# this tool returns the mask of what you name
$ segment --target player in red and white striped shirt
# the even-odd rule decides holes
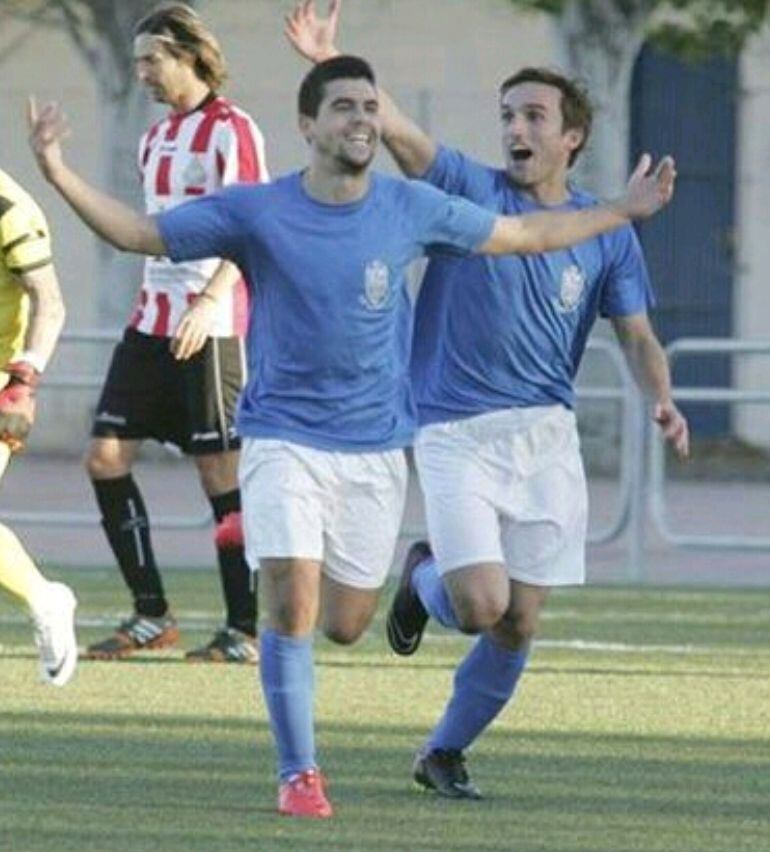
[[[252,119],[230,101],[212,92],[202,105],[188,113],[172,113],[149,130],[142,139],[139,152],[139,166],[143,181],[146,212],[152,214],[174,207],[194,197],[210,193],[227,184],[242,182],[259,182],[266,179],[262,136]],[[150,258],[145,263],[144,277],[138,305],[130,326],[142,333],[167,337],[171,336],[184,312],[211,278],[220,262],[216,258],[175,264],[164,258]],[[244,282],[239,281],[226,297],[221,299],[212,334],[216,336],[244,335],[246,314],[246,295]],[[150,39],[149,49],[157,39]]]
[[[169,608],[151,544],[147,511],[131,472],[141,441],[148,438],[172,443],[193,457],[217,522],[215,538],[227,614],[226,624],[207,645],[186,655],[193,660],[247,661],[256,659],[256,598],[244,555],[237,473],[238,440],[233,426],[234,407],[245,377],[242,337],[247,314],[246,291],[236,266],[215,258],[175,265],[163,257],[147,259],[137,305],[121,343],[116,348],[96,412],[86,466],[92,481],[106,534],[133,599],[134,612],[111,636],[88,647],[89,658],[114,659],[141,649],[161,648],[176,643],[179,631]],[[147,213],[155,213],[232,183],[267,181],[263,137],[251,117],[218,93],[226,76],[224,60],[216,40],[189,6],[175,3],[162,5],[136,24],[134,50],[137,77],[157,101],[168,104],[171,112],[144,135],[138,149]],[[172,340],[182,318],[204,287],[215,279],[216,303],[207,295],[205,347],[185,361],[175,357]]]

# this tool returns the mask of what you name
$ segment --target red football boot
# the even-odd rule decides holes
[[[325,794],[326,781],[320,772],[316,769],[310,769],[295,775],[287,781],[281,784],[279,790],[278,812],[282,815],[287,816],[323,819],[332,817],[333,809]]]

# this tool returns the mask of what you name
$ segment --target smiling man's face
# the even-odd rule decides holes
[[[361,173],[367,169],[375,155],[380,135],[380,125],[379,106],[376,89],[368,80],[342,78],[325,83],[323,99],[315,119],[304,117],[305,133],[314,146],[316,153],[330,165],[334,171],[353,174]]]

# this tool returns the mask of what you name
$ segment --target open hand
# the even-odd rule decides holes
[[[204,296],[199,296],[196,300],[183,314],[176,329],[170,344],[171,352],[177,360],[187,360],[196,354],[203,348],[213,329],[217,314],[217,305],[214,299]]]
[[[321,62],[339,55],[339,51],[335,45],[338,21],[341,7],[341,0],[330,0],[326,18],[319,18],[316,14],[314,0],[302,0],[295,8],[292,14],[285,18],[284,34],[299,54],[315,63]]]
[[[672,157],[666,155],[652,170],[652,157],[646,153],[641,156],[637,165],[628,182],[625,193],[618,204],[628,218],[635,219],[646,218],[655,214],[670,201],[673,196],[676,173],[675,163]]]
[[[61,147],[61,141],[71,134],[65,115],[56,103],[47,103],[39,112],[34,96],[30,96],[28,100],[27,115],[29,130],[29,143],[41,170],[45,177],[50,180],[62,166],[63,162]]]
[[[687,421],[673,402],[669,401],[664,403],[656,403],[653,413],[653,419],[659,426],[665,439],[672,445],[679,458],[687,458],[689,454],[689,429]]]

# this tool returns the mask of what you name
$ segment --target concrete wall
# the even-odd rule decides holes
[[[92,79],[64,32],[34,29],[5,17],[0,36],[0,109],[2,132],[2,155],[0,165],[32,193],[44,209],[52,228],[57,265],[68,308],[67,328],[92,327],[95,321],[94,305],[98,274],[97,242],[39,176],[28,148],[25,110],[28,93],[35,93],[44,100],[55,98],[65,104],[75,130],[75,144],[71,145],[71,163],[86,174],[100,174],[93,166],[101,161],[101,140],[96,113],[96,90]],[[43,402],[29,447],[69,449],[78,453],[89,428],[90,414],[85,395],[45,389],[40,392]],[[72,348],[62,346],[54,357],[49,373],[80,372],[95,360],[95,353],[82,347]],[[98,353],[104,361],[105,350]]]
[[[516,10],[503,0],[346,0],[341,47],[371,59],[382,83],[437,137],[494,163],[500,160],[495,91],[499,81],[521,65],[554,63],[556,55],[550,20],[544,15]],[[4,19],[0,40],[0,57],[6,57],[0,80],[0,115],[3,119],[2,165],[33,192],[47,211],[54,231],[57,263],[69,307],[68,329],[93,328],[97,320],[96,297],[99,287],[124,286],[121,282],[100,281],[96,241],[38,176],[25,142],[24,101],[29,90],[64,103],[74,129],[67,153],[73,165],[98,184],[103,174],[99,100],[92,76],[65,34]],[[230,64],[231,82],[226,92],[254,115],[266,136],[268,164],[274,175],[304,164],[304,144],[296,130],[296,90],[307,65],[286,46],[282,33],[282,16],[292,8],[294,0],[212,0],[201,4],[201,12],[220,39]],[[770,266],[770,242],[767,225],[770,196],[770,156],[765,131],[770,121],[770,34],[753,42],[742,63],[740,175],[738,192],[740,269],[736,292],[737,336],[770,336],[767,271]],[[85,443],[95,392],[55,390],[48,387],[32,447],[79,452]],[[55,358],[51,376],[69,373],[103,375],[110,348],[64,344]],[[764,441],[770,416],[758,419],[755,414],[739,419],[742,433]],[[740,372],[741,381],[756,385],[768,371],[765,363]],[[388,170],[392,167],[383,153],[377,166]]]
[[[737,271],[734,294],[734,306],[736,322],[735,336],[770,342],[770,140],[768,136],[770,125],[770,23],[753,39],[742,56],[740,68],[741,78],[737,189]],[[761,447],[770,448],[770,404],[742,406],[736,411],[735,427],[742,438]],[[749,390],[770,392],[770,354],[763,356],[754,356],[737,361],[735,378],[737,386]]]
[[[541,61],[550,54],[548,21],[541,15],[515,13],[505,0],[373,0],[346,0],[341,46],[371,59],[382,81],[407,108],[430,124],[431,131],[486,158],[498,159],[495,89],[500,80],[521,64]],[[97,321],[97,287],[123,286],[121,282],[100,282],[96,241],[39,177],[27,148],[23,115],[26,96],[32,90],[42,99],[56,99],[65,106],[74,131],[67,147],[70,163],[99,186],[103,172],[99,99],[92,75],[65,34],[4,19],[0,40],[0,55],[14,72],[0,74],[0,115],[4,120],[2,165],[34,194],[48,214],[55,237],[56,260],[69,308],[68,329],[93,328]],[[256,118],[266,138],[269,169],[276,175],[305,163],[305,146],[296,129],[296,90],[307,65],[287,47],[282,34],[283,17],[293,6],[292,0],[212,0],[200,4],[201,12],[219,38],[229,62],[231,79],[226,92]],[[31,448],[80,452],[85,443],[96,391],[54,390],[54,377],[68,373],[104,375],[110,347],[63,344],[54,358]],[[391,170],[387,156],[381,155],[377,166]]]

